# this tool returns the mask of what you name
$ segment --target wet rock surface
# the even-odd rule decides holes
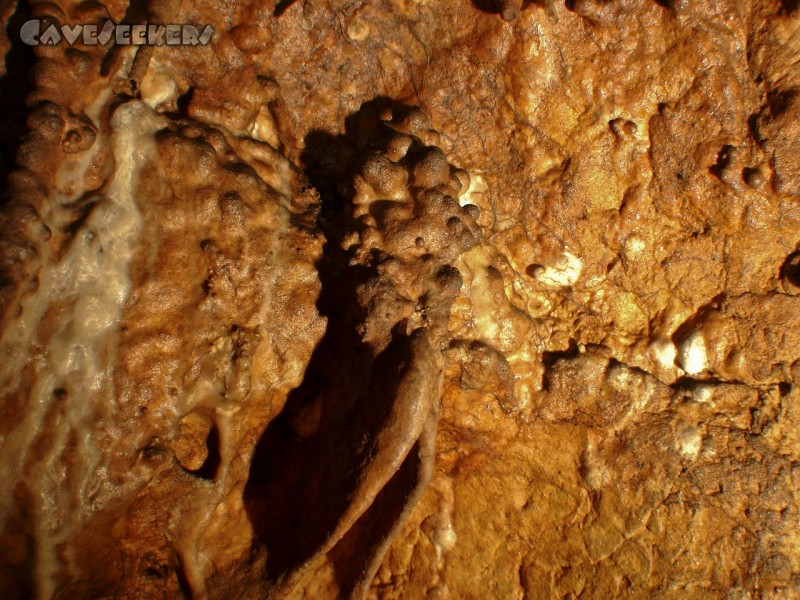
[[[0,473],[3,479],[0,584],[4,597],[330,598],[791,597],[800,589],[798,342],[800,211],[800,11],[794,2],[770,0],[706,3],[645,0],[508,2],[300,1],[227,4],[209,1],[175,3],[22,2],[2,7],[2,162],[7,179],[0,223]],[[18,28],[30,16],[71,24],[113,21],[212,24],[217,32],[207,47],[24,46]]]

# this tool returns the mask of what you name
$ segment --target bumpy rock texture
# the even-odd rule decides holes
[[[0,589],[4,598],[613,598],[791,598],[800,595],[800,18],[795,0],[545,0],[540,2],[464,0],[106,2],[3,2],[1,164],[7,179],[0,218]],[[206,47],[23,46],[18,27],[32,15],[68,24],[113,21],[212,24],[216,35]]]

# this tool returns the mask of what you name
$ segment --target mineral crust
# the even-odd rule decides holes
[[[800,598],[800,7],[796,0],[538,0],[358,0],[172,1],[21,0],[1,3],[0,162],[5,180],[0,220],[0,594],[4,598],[391,599],[440,598]],[[214,27],[208,45],[24,44],[20,27],[31,18],[59,26],[158,23]]]

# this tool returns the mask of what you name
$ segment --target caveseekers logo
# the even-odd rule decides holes
[[[32,46],[44,45],[52,46],[65,42],[71,46],[80,41],[85,45],[107,45],[113,41],[116,45],[185,46],[207,45],[213,38],[214,30],[213,26],[207,25],[201,29],[197,26],[185,24],[181,25],[173,24],[166,25],[148,24],[116,24],[109,20],[101,28],[94,24],[58,25],[38,19],[32,19],[23,24],[20,31],[21,40],[26,44]]]

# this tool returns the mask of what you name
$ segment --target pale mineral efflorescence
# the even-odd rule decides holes
[[[20,0],[1,3],[0,158],[4,178],[0,234],[0,590],[2,598],[388,599],[443,598],[800,598],[800,10],[797,0],[369,0],[80,2]],[[209,43],[149,45],[83,43],[25,44],[19,32],[30,19],[43,25],[186,24],[214,33]]]

